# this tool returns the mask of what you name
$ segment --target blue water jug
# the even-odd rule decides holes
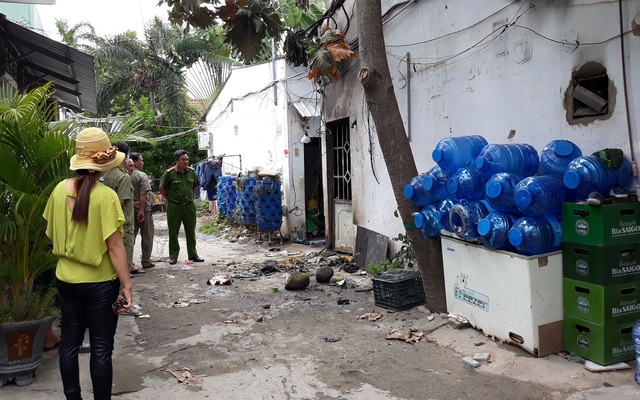
[[[640,384],[640,319],[635,324],[632,330],[632,338],[634,346],[635,352],[636,366],[635,377],[635,381]]]
[[[493,175],[487,182],[485,186],[484,195],[486,201],[494,210],[515,214],[521,214],[515,203],[514,193],[516,185],[523,179],[519,176],[514,174],[504,172]]]
[[[598,192],[602,194],[608,194],[613,184],[619,184],[625,187],[628,187],[633,178],[631,164],[625,157],[621,166],[617,169],[607,169],[604,165],[599,157],[591,156],[582,156],[571,161],[566,172],[563,177],[563,181],[566,187],[575,191],[577,196],[581,198],[585,198],[592,192]]]
[[[562,181],[554,176],[547,175],[543,176],[537,176],[525,178],[517,184],[514,196],[516,205],[522,214],[529,216],[540,216],[546,214],[552,214],[560,217],[562,210],[562,203],[566,200],[566,190]]]
[[[439,141],[432,153],[433,160],[439,165],[442,170],[452,173],[461,167],[472,165],[474,160],[488,142],[482,136],[476,135],[466,136],[448,137]]]
[[[435,218],[441,223],[443,229],[450,232],[453,232],[450,222],[450,213],[453,206],[458,203],[458,200],[454,198],[442,200],[435,205],[437,210],[435,214]]]
[[[479,234],[477,230],[477,225],[479,221],[487,216],[491,212],[484,201],[474,201],[460,200],[460,202],[451,208],[450,217],[450,223],[452,231],[461,238],[466,239],[471,239],[479,237]]]
[[[405,197],[414,203],[417,207],[424,207],[434,202],[436,199],[433,195],[425,190],[423,183],[423,179],[425,175],[419,175],[412,178],[407,185],[406,184],[403,191]]]
[[[477,228],[480,238],[484,245],[492,249],[501,250],[514,250],[508,239],[508,233],[516,219],[517,218],[509,214],[497,211],[495,211],[490,213],[484,218],[479,221]]]
[[[509,231],[508,237],[511,244],[516,248],[518,252],[524,255],[535,255],[542,254],[558,250],[562,247],[562,224],[556,217],[549,215],[537,217],[524,216],[517,220]]]
[[[531,176],[535,175],[539,167],[539,157],[535,148],[528,144],[489,144],[483,148],[481,152],[475,160],[475,165],[483,174],[487,179],[499,172],[507,172],[523,176]]]
[[[447,189],[450,195],[459,199],[474,200],[484,199],[484,195],[485,179],[481,172],[476,168],[472,167],[465,167],[457,170],[447,182]]]
[[[440,218],[436,218],[437,208],[433,205],[428,205],[418,212],[413,213],[414,219],[414,223],[416,227],[420,228],[422,233],[425,238],[431,237],[435,237],[440,236],[440,230],[442,229],[442,225],[439,219]]]
[[[582,151],[577,145],[570,141],[566,140],[554,140],[546,145],[542,150],[540,154],[540,163],[538,171],[538,175],[551,175],[562,179],[564,174],[568,169],[569,163],[576,158],[582,156]]]
[[[447,182],[450,177],[450,173],[443,170],[437,165],[430,169],[428,173],[422,178],[422,183],[425,190],[433,197],[437,199],[446,199],[453,196],[447,191]]]

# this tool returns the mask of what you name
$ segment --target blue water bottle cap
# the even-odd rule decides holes
[[[492,225],[490,220],[486,218],[479,220],[477,227],[477,230],[480,235],[484,236],[490,233],[492,229]]]
[[[569,156],[573,151],[573,146],[571,142],[564,140],[560,140],[555,143],[554,153],[559,156],[564,157]]]
[[[580,174],[577,172],[572,170],[566,172],[563,177],[563,181],[566,187],[570,189],[575,189],[580,185],[581,179]]]
[[[532,201],[532,195],[528,190],[524,189],[519,189],[515,192],[514,196],[515,202],[517,206],[522,207],[526,207],[530,205]]]
[[[423,177],[422,182],[423,186],[426,190],[430,190],[435,187],[435,184],[436,182],[434,177],[429,175],[427,175]]]
[[[509,231],[508,236],[509,242],[514,246],[518,246],[522,244],[523,240],[523,234],[521,230],[516,228],[513,228]]]
[[[434,149],[432,153],[432,157],[435,162],[437,163],[443,160],[444,156],[444,151],[440,149]]]
[[[414,224],[419,228],[423,227],[425,220],[424,215],[420,212],[418,212],[414,214]]]
[[[458,183],[456,179],[454,178],[450,178],[447,182],[447,191],[451,194],[456,194],[456,193],[458,189]]]
[[[500,196],[500,195],[502,191],[502,186],[499,182],[493,181],[487,184],[485,188],[485,195],[489,198],[494,199]]]
[[[411,199],[415,196],[416,192],[416,190],[411,184],[407,184],[404,188],[404,195],[407,199]]]
[[[485,157],[479,156],[475,159],[475,166],[480,169],[481,169],[486,165],[487,161]]]

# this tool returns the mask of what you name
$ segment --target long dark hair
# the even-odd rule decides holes
[[[76,200],[72,212],[72,221],[84,225],[88,225],[88,215],[90,196],[91,191],[98,181],[101,175],[94,170],[76,170]]]

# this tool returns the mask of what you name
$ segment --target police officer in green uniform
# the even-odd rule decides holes
[[[205,261],[197,255],[195,231],[196,223],[196,208],[194,202],[194,194],[200,184],[198,177],[193,168],[189,167],[189,153],[185,150],[177,150],[174,154],[176,166],[168,169],[162,175],[159,187],[160,192],[167,200],[167,219],[169,235],[169,253],[170,259],[169,264],[176,264],[180,249],[178,238],[180,225],[184,224],[187,247],[188,259],[195,262]]]
[[[152,213],[152,209],[151,188],[147,174],[141,171],[144,167],[144,163],[143,156],[139,153],[133,152],[128,156],[133,162],[134,168],[131,174],[131,179],[134,192],[135,224],[134,243],[139,231],[141,236],[141,264],[144,269],[152,268],[156,265],[149,260],[153,249],[154,229],[154,225]]]
[[[134,267],[133,261],[134,241],[134,224],[135,218],[134,214],[133,193],[133,189],[131,181],[131,177],[128,173],[126,167],[128,158],[126,156],[122,164],[117,167],[110,170],[103,176],[104,184],[114,190],[119,197],[125,218],[123,243],[125,247],[130,274],[142,274],[144,271]],[[128,144],[123,141],[118,141],[115,145],[119,151],[125,153],[128,157],[129,149]]]

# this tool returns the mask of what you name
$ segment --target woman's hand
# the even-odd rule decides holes
[[[124,287],[121,290],[122,297],[123,295],[127,301],[127,304],[122,307],[116,311],[119,315],[120,314],[127,312],[131,309],[133,302],[132,290],[130,286],[129,288]]]

